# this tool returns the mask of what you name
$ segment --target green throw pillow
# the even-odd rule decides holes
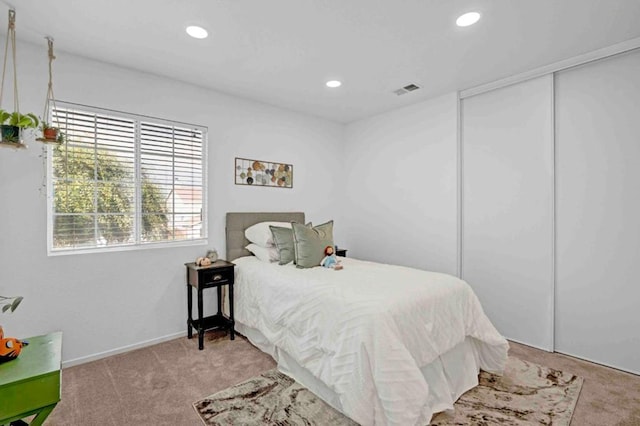
[[[325,255],[324,251],[327,246],[333,246],[333,220],[328,222],[311,228],[301,224],[296,223],[292,223],[293,238],[294,242],[295,264],[300,268],[309,268],[319,266]]]
[[[287,228],[274,226],[269,226],[272,233],[275,244],[280,256],[279,264],[284,265],[295,261],[295,247],[293,237],[293,232],[291,228]],[[313,224],[309,223],[307,225],[299,224],[301,226],[310,228]]]

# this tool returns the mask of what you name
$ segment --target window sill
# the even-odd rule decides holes
[[[134,251],[152,249],[161,249],[182,247],[195,246],[203,246],[208,244],[208,240],[204,238],[202,239],[174,242],[168,242],[148,243],[133,245],[127,245],[106,247],[92,248],[62,249],[49,249],[47,254],[51,257],[58,256],[74,255],[98,253],[104,253],[126,251]]]

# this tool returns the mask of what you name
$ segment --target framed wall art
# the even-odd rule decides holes
[[[263,186],[268,187],[293,188],[293,165],[283,163],[242,158],[235,157],[235,184],[240,185]]]

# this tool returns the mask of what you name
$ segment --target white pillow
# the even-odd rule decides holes
[[[262,247],[276,247],[269,226],[274,226],[287,228],[291,229],[291,222],[262,222],[251,226],[245,230],[245,236],[250,242]]]
[[[278,262],[280,258],[279,259],[279,254],[278,249],[274,247],[272,248],[261,247],[255,244],[250,244],[245,248],[256,256],[260,261],[267,262]]]

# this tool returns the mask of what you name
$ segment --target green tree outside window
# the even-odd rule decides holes
[[[128,243],[133,239],[133,232],[135,209],[135,191],[132,166],[109,151],[77,146],[59,146],[54,149],[53,166],[55,179],[54,206],[56,213],[54,227],[54,247],[75,246],[95,242],[96,235],[108,244]],[[167,209],[163,195],[158,185],[143,174],[141,189],[142,207],[141,234],[144,241],[165,240],[169,235]]]

